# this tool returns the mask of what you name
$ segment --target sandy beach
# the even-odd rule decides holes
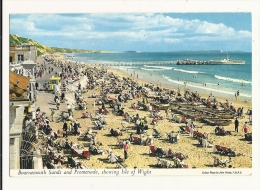
[[[179,134],[180,138],[177,143],[170,143],[167,139],[166,133],[173,131],[176,136],[180,129],[179,126],[185,126],[185,123],[178,123],[173,120],[170,113],[168,119],[164,110],[160,110],[163,119],[158,121],[157,125],[152,125],[152,119],[149,111],[135,110],[130,106],[134,103],[137,105],[138,101],[143,101],[143,97],[137,97],[124,103],[124,109],[130,116],[138,114],[140,118],[146,117],[148,120],[148,128],[146,136],[153,135],[153,128],[157,129],[163,136],[159,138],[154,138],[153,146],[162,148],[163,150],[170,149],[175,152],[179,152],[188,157],[183,160],[186,165],[196,168],[213,168],[214,158],[227,159],[227,155],[213,153],[213,148],[216,145],[224,146],[232,149],[241,154],[240,156],[231,157],[230,167],[237,168],[252,168],[252,143],[245,140],[244,132],[242,128],[245,122],[249,122],[249,116],[246,114],[247,110],[252,108],[251,102],[237,101],[232,99],[228,101],[233,103],[234,108],[244,107],[244,117],[238,117],[239,123],[238,134],[234,130],[234,122],[235,118],[232,119],[232,123],[223,128],[227,131],[231,131],[231,135],[219,136],[215,134],[215,126],[211,126],[194,120],[194,124],[203,127],[194,129],[202,133],[208,133],[208,140],[213,143],[213,147],[206,148],[200,146],[198,139],[189,134]],[[74,156],[73,159],[82,162],[88,168],[115,168],[117,164],[108,162],[108,150],[111,149],[116,156],[124,157],[124,149],[117,146],[118,139],[123,140],[128,140],[131,132],[135,137],[140,137],[140,134],[136,134],[135,123],[126,121],[122,116],[118,116],[112,113],[112,109],[106,103],[106,108],[109,113],[104,116],[107,122],[104,130],[97,130],[93,129],[94,125],[93,121],[89,118],[81,118],[83,112],[91,113],[94,118],[95,113],[102,105],[94,105],[94,101],[99,98],[88,98],[94,93],[98,96],[102,90],[100,85],[88,90],[87,92],[82,94],[83,98],[87,101],[87,110],[78,110],[76,105],[76,108],[73,112],[73,120],[77,120],[81,126],[81,135],[68,135],[68,142],[74,142],[83,146],[85,150],[89,150],[89,142],[85,140],[82,135],[88,128],[92,128],[97,134],[97,141],[102,142],[105,154],[91,155],[89,160]],[[157,163],[156,155],[149,155],[149,146],[135,144],[131,143],[128,152],[128,157],[124,162],[124,166],[131,169],[135,167],[140,168],[158,168]],[[63,134],[62,130],[63,122],[56,122],[62,110],[66,112],[66,101],[59,106],[63,109],[55,110],[55,117],[53,123],[51,120],[50,125],[53,131],[61,130],[56,142],[60,142],[63,138]],[[106,68],[108,73],[112,73],[116,76],[119,76],[120,80],[132,77],[119,70]],[[121,123],[127,128],[127,131],[122,131],[122,136],[115,137],[110,135],[109,128],[113,129],[122,128]],[[45,102],[44,93],[40,93],[35,107],[40,107],[44,105],[53,103],[53,99],[51,102]],[[149,79],[146,81],[135,78],[131,78],[141,86],[150,83]],[[80,81],[82,87],[86,86],[87,76],[81,76]],[[73,102],[73,92],[67,92],[65,97]],[[62,150],[61,153],[65,158],[71,155],[71,151]],[[70,89],[77,89],[79,82],[77,81],[70,85]],[[215,97],[218,102],[225,102],[227,98],[219,97]],[[175,87],[171,87],[161,86],[160,89],[178,89]],[[108,95],[111,99],[119,95],[110,93]],[[45,114],[49,117],[51,113],[51,109],[47,109]],[[200,94],[201,98],[208,98],[209,94]],[[172,157],[164,158],[163,158],[173,163]],[[252,125],[249,125],[249,133],[252,133]],[[54,71],[60,71],[60,68],[54,67]],[[62,168],[67,168],[68,164],[63,164]],[[49,93],[48,96],[50,96],[54,98],[54,94]],[[148,98],[148,103],[154,101],[150,98]],[[111,82],[100,79],[107,84]],[[43,63],[42,57],[40,58],[41,65]],[[54,66],[50,63],[45,66]],[[183,88],[180,94],[184,94]],[[98,66],[96,69],[100,69]],[[123,93],[127,91],[126,89]]]

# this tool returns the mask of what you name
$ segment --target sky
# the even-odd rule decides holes
[[[251,13],[175,13],[119,14],[109,14],[10,14],[10,34],[15,34],[21,37],[29,38],[47,46],[54,47],[77,49],[121,51],[161,52],[178,51],[220,50],[225,51],[241,51],[252,52],[252,17]]]

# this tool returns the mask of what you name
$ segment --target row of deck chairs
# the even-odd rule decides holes
[[[197,131],[193,131],[193,138],[196,138],[201,146],[205,148],[208,148],[213,147],[213,142],[208,139],[208,137],[209,133],[205,133],[204,131],[204,133]]]
[[[159,166],[163,168],[182,168],[184,169],[193,168],[189,166],[190,165],[184,164],[184,161],[177,158],[174,158],[172,163],[171,161],[161,158],[157,157],[156,160],[157,158],[157,166]]]
[[[95,144],[90,144],[89,149],[90,153],[93,154],[99,154],[103,155],[105,152],[102,148],[101,146],[93,145]]]
[[[183,153],[179,152],[175,152],[170,149],[165,149],[164,151],[161,147],[149,146],[149,155],[151,156],[164,157],[162,156],[168,157],[177,158],[182,161],[183,160],[189,157],[186,154],[186,157]]]
[[[232,131],[227,131],[222,128],[221,129],[218,125],[215,129],[215,134],[218,135],[224,136],[227,135],[232,135],[231,132]]]
[[[43,158],[44,163],[48,169],[62,169],[63,167],[62,165],[66,163],[69,165],[67,166],[74,165],[71,163],[69,158],[67,159],[60,153],[59,149],[63,149],[70,150],[71,155],[70,156],[70,157],[77,156],[80,158],[85,159],[85,158],[89,159],[90,157],[90,152],[86,150],[84,150],[83,146],[76,144],[71,143],[70,145],[67,140],[63,139],[58,140],[60,141],[56,141],[56,145],[52,147],[49,145],[45,152],[42,153],[47,155]]]
[[[187,121],[186,117],[185,116],[174,114],[172,111],[172,120],[177,123],[186,123]]]
[[[143,134],[142,133],[140,137],[132,136],[131,134],[129,139],[131,143],[135,144],[142,145],[146,146],[154,144],[153,143],[153,139],[154,137],[152,135],[148,136],[146,136]]]
[[[88,150],[84,150],[84,147],[80,145],[76,144],[75,144],[71,146],[70,145],[71,155],[72,156],[77,156],[81,158],[88,159],[89,161],[90,157],[90,151]]]
[[[109,114],[109,111],[106,109],[98,108],[98,113],[101,114],[105,115]]]
[[[223,168],[227,166],[227,163],[231,162],[231,157],[227,158],[229,159],[224,159],[220,160],[220,159],[216,157],[212,157],[214,158],[214,161],[213,166],[215,167],[219,166]]]
[[[116,136],[117,137],[118,136],[122,136],[123,134],[122,133],[119,129],[115,129],[111,128],[109,130],[109,134],[112,136]]]
[[[236,156],[236,155],[235,151],[230,148],[224,147],[225,146],[215,145],[213,149],[213,153],[221,154],[222,155],[226,155],[232,157]]]

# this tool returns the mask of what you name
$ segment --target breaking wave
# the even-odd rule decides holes
[[[216,75],[213,76],[216,78],[222,80],[229,81],[233,82],[240,83],[252,84],[252,82],[250,81],[245,80],[241,79],[230,78]]]
[[[173,69],[176,71],[187,73],[196,74],[203,73],[205,72],[193,71],[186,70],[180,69]]]

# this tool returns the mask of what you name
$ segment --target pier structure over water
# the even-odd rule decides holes
[[[200,60],[196,60],[186,59],[184,60],[177,60],[176,64],[179,65],[210,65],[211,63],[211,61]]]
[[[194,60],[187,59],[183,60],[172,61],[158,62],[123,62],[89,62],[84,64],[88,65],[103,66],[145,66],[143,65],[150,66],[154,66],[152,65],[161,66],[178,65],[211,65],[211,63],[210,61],[200,60]]]
[[[167,62],[105,62],[107,63],[102,62],[98,63],[97,62],[85,63],[88,65],[105,66],[140,66],[144,65],[151,66],[156,65],[156,66],[160,65],[164,66],[165,65],[176,65],[176,61],[169,61]]]

